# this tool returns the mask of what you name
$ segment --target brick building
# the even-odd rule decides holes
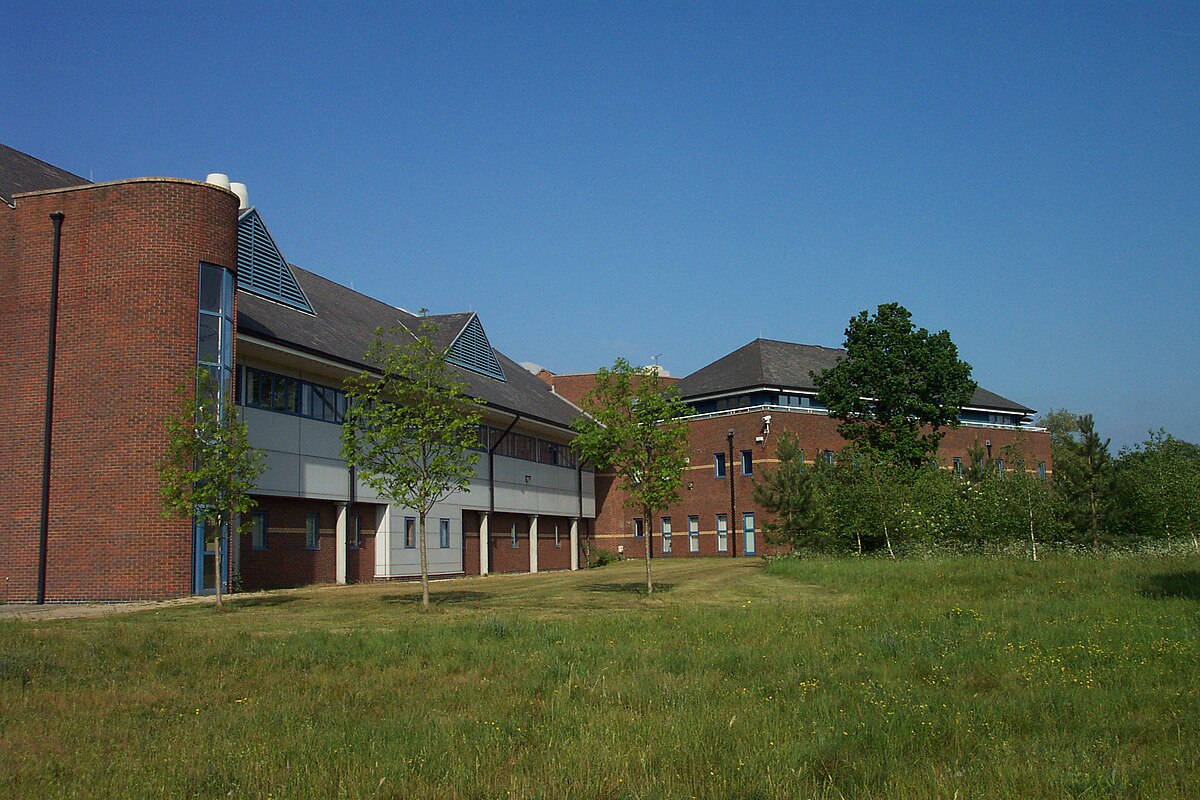
[[[144,178],[96,184],[0,144],[0,331],[4,338],[0,388],[11,404],[0,426],[0,602],[111,600],[170,597],[210,591],[237,576],[247,588],[409,577],[419,573],[414,512],[388,503],[354,478],[339,454],[344,378],[370,368],[363,356],[377,327],[412,326],[417,317],[287,263],[258,210],[249,206],[244,187],[216,174],[205,182],[167,178]],[[574,461],[569,424],[579,410],[492,347],[476,314],[432,316],[452,368],[484,404],[477,473],[467,490],[432,510],[427,540],[432,574],[577,568],[579,531],[595,514],[593,475]],[[210,370],[222,388],[223,401],[239,406],[254,444],[267,452],[267,470],[258,482],[249,530],[218,555],[193,523],[161,517],[157,466],[165,447],[164,419],[198,366]]]
[[[695,413],[688,417],[690,455],[680,502],[650,521],[648,532],[638,512],[623,505],[623,493],[614,487],[612,475],[596,474],[598,512],[592,543],[597,547],[635,557],[644,557],[646,541],[652,542],[652,557],[755,556],[770,550],[761,533],[768,515],[752,499],[753,475],[775,463],[775,441],[786,431],[796,436],[808,462],[834,458],[845,443],[836,430],[837,422],[818,404],[811,374],[832,366],[845,352],[839,349],[758,339],[673,383]],[[980,387],[960,414],[960,427],[947,430],[939,446],[939,457],[945,468],[959,470],[969,463],[968,449],[978,444],[1003,469],[1018,466],[1004,463],[1007,453],[1017,452],[1027,468],[1046,478],[1051,472],[1049,433],[1030,424],[1033,410]],[[591,385],[591,374],[557,375],[544,371],[539,376],[561,394],[578,403]]]

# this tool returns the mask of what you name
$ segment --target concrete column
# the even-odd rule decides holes
[[[481,518],[479,538],[480,542],[480,551],[479,555],[480,571],[480,575],[488,575],[490,567],[490,514],[483,511],[480,515]]]
[[[530,560],[530,565],[529,569],[530,573],[538,573],[538,515],[532,515],[529,517],[530,523],[530,530],[529,534],[530,550],[529,556]]]
[[[338,503],[338,513],[336,525],[335,547],[336,551],[335,560],[335,578],[337,584],[347,584],[347,552],[348,540],[347,533],[349,504],[345,503]]]
[[[574,571],[579,569],[579,540],[578,536],[579,530],[579,518],[573,518],[571,522],[570,533],[570,544],[571,552],[570,569]]]

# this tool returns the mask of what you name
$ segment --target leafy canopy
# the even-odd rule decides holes
[[[378,329],[366,355],[369,362],[377,366],[379,373],[363,373],[345,381],[350,400],[342,430],[342,455],[357,471],[358,477],[384,497],[425,514],[452,493],[467,489],[479,454],[471,448],[478,442],[479,401],[466,398],[465,385],[444,361],[444,351],[433,340],[437,325],[429,320],[422,320],[415,334],[406,328]]]
[[[958,352],[947,331],[935,333],[913,327],[910,312],[897,303],[879,305],[874,315],[864,310],[851,319],[845,333],[846,356],[833,367],[812,376],[819,391],[818,399],[839,422],[838,433],[849,442],[882,454],[892,463],[918,466],[934,458],[943,433],[940,428],[958,426],[958,411],[969,402],[977,386],[971,378],[971,366],[958,358]]]

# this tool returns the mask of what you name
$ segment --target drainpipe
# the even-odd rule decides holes
[[[734,429],[730,428],[727,433],[728,451],[727,473],[729,478],[730,498],[730,512],[727,527],[727,534],[729,538],[731,557],[735,559],[737,555],[736,536],[734,525],[735,509],[735,487],[734,482],[735,472],[733,464],[733,457]]]
[[[49,317],[46,391],[43,432],[43,459],[37,597],[37,604],[45,604],[46,588],[49,514],[52,438],[53,405],[56,347],[56,335],[62,223],[66,215],[61,210],[48,215],[53,224],[51,290]]]

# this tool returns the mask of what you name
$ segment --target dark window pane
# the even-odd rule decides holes
[[[198,329],[198,360],[202,362],[217,363],[219,359],[220,347],[220,338],[219,333],[221,325],[220,318],[200,313]]]
[[[200,310],[222,313],[223,270],[213,265],[201,263],[200,268],[200,283],[199,304]]]

